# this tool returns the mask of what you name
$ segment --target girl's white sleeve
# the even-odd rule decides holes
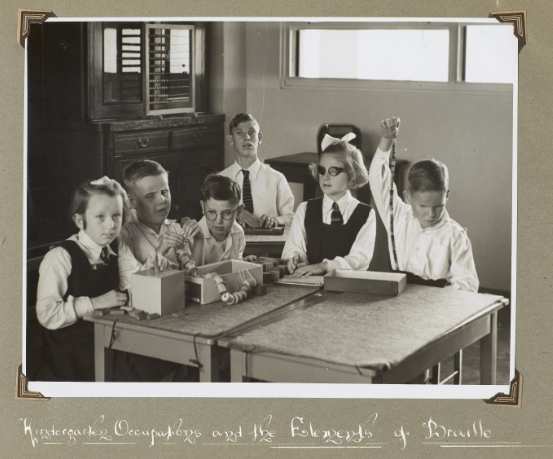
[[[299,257],[299,261],[303,262],[307,261],[306,246],[305,216],[306,210],[307,202],[302,202],[297,208],[291,223],[289,234],[282,253],[281,258],[286,260],[291,259],[296,253]]]
[[[63,299],[68,289],[68,279],[72,269],[71,257],[67,251],[60,247],[56,247],[46,254],[39,268],[39,275],[36,310],[38,320],[45,328],[53,330],[65,327],[75,323],[84,316],[92,314],[93,308],[89,297],[78,297],[68,296],[66,300]]]

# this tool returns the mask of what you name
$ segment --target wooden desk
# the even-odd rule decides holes
[[[113,331],[114,335],[111,349],[162,359],[182,364],[196,366],[200,363],[200,382],[213,382],[220,381],[220,367],[229,357],[229,351],[216,346],[217,339],[233,333],[237,333],[244,327],[254,326],[257,322],[271,319],[292,309],[304,307],[322,298],[309,295],[317,291],[318,287],[305,287],[278,285],[271,285],[267,294],[263,296],[255,296],[235,306],[229,306],[219,302],[203,306],[196,303],[189,305],[181,312],[149,321],[145,320],[140,321],[127,315],[120,316],[108,315],[101,317],[89,317],[84,319],[94,323],[95,335],[95,363],[96,381],[111,381],[112,353],[109,349]]]
[[[281,255],[290,230],[290,226],[286,224],[283,234],[278,236],[250,235],[245,235],[246,246],[244,252],[244,256],[251,255],[268,255],[280,258]]]
[[[238,382],[250,378],[279,382],[372,383],[405,383],[475,342],[480,340],[481,368],[481,384],[495,384],[497,333],[497,311],[508,302],[502,297],[412,285],[408,285],[407,289],[398,297],[348,293],[324,293],[323,301],[306,309],[297,310],[257,327],[220,339],[219,345],[231,348],[231,381]]]

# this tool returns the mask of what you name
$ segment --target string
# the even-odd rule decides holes
[[[111,349],[113,344],[115,340],[115,328],[116,324],[119,320],[120,319],[116,319],[113,323],[111,332],[110,341],[108,349]]]
[[[203,365],[199,360],[197,345],[197,338],[199,335],[199,333],[193,335],[193,342],[195,355],[195,359],[189,359],[190,362],[196,364],[200,371],[203,367]]]
[[[393,256],[395,265],[396,271],[399,270],[399,266],[397,256],[395,240],[394,229],[394,213],[393,208],[394,186],[395,173],[396,161],[396,140],[394,137],[392,144],[390,163],[391,176],[390,197],[389,205],[390,209],[390,235],[391,239]]]

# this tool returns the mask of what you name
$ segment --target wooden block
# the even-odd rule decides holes
[[[146,316],[148,320],[151,320],[156,319],[160,317],[160,315],[156,313],[149,313],[151,314],[147,314],[147,316]]]
[[[273,270],[275,266],[276,265],[272,262],[268,261],[265,261],[262,263],[263,267],[263,272],[269,272]]]
[[[324,290],[332,291],[368,293],[392,296],[398,296],[405,288],[407,283],[405,274],[397,273],[373,272],[369,271],[337,270],[333,270],[324,276]]]
[[[281,278],[280,271],[277,269],[275,269],[270,272],[270,273],[272,277],[273,281],[273,282],[277,282]]]
[[[125,315],[126,313],[126,311],[121,309],[113,309],[109,311],[109,314],[114,315]]]
[[[162,271],[157,274],[151,269],[131,275],[131,303],[133,308],[141,310],[147,313],[156,313],[162,316],[184,309],[185,303],[185,275],[183,271],[175,270],[170,270]]]
[[[259,296],[264,295],[268,293],[268,289],[267,285],[259,284],[255,286],[254,290],[254,294]]]
[[[202,304],[209,304],[220,300],[220,294],[213,279],[204,277],[208,273],[216,273],[220,275],[226,286],[228,292],[235,292],[239,291],[243,284],[243,277],[245,274],[246,279],[254,278],[257,284],[263,283],[263,266],[259,264],[246,262],[246,261],[234,259],[202,266],[198,268],[199,277],[186,276],[187,298]]]
[[[108,313],[107,311],[103,309],[98,309],[100,310],[94,310],[92,314],[92,317],[101,317],[107,314]]]
[[[270,273],[272,272],[264,272],[263,275],[263,284],[269,284],[274,282],[274,279],[272,274]]]

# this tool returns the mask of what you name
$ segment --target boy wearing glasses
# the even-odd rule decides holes
[[[245,237],[243,229],[236,221],[244,206],[241,202],[241,191],[239,185],[230,178],[218,175],[211,175],[206,178],[202,187],[202,201],[200,202],[204,216],[198,223],[203,237],[203,259],[201,265],[232,259],[241,259],[245,246]]]
[[[360,202],[352,196],[350,191],[359,188],[368,182],[368,175],[361,152],[355,147],[346,142],[335,139],[319,156],[319,164],[310,166],[312,176],[318,181],[324,196],[301,203],[298,207],[291,225],[289,237],[283,249],[282,258],[288,261],[287,265],[290,273],[297,277],[316,275],[323,275],[333,269],[349,269],[360,270],[375,269],[371,264],[376,238],[386,244],[386,235],[377,234],[375,214],[369,206]]]

